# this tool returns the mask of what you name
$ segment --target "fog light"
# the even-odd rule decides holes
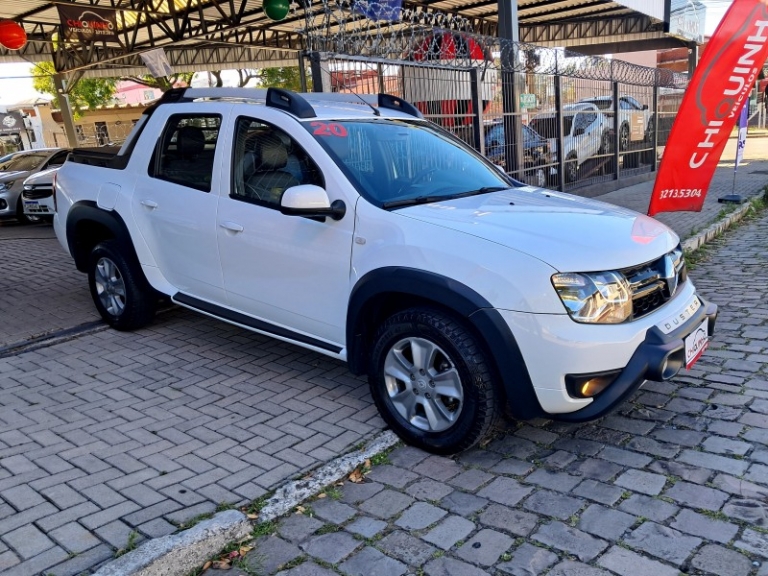
[[[0,199],[0,210],[4,210],[7,209],[8,205],[5,199]]]
[[[583,398],[591,398],[596,396],[608,387],[616,378],[619,374],[620,370],[590,374],[574,375],[566,375],[566,385],[569,393],[572,397]]]

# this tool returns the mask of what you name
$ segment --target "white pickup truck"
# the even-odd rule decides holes
[[[88,280],[95,305],[106,322],[123,331],[150,323],[159,293],[192,310],[346,361],[354,374],[368,374],[372,396],[385,421],[406,441],[437,453],[452,453],[471,447],[489,430],[505,407],[516,418],[547,417],[578,422],[597,418],[625,401],[646,379],[668,380],[701,355],[714,328],[717,309],[698,295],[688,275],[677,235],[655,220],[619,207],[517,183],[459,140],[424,119],[411,104],[390,95],[300,94],[277,89],[181,89],[167,92],[158,104],[147,110],[118,154],[76,149],[56,177],[54,230]]]

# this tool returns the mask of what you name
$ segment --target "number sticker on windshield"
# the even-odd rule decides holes
[[[317,136],[324,136],[347,137],[348,133],[345,127],[338,123],[328,123],[315,121],[310,124],[314,129],[313,134]]]

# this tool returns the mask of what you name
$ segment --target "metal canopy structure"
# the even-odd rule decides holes
[[[0,18],[13,20],[24,25],[29,41],[20,53],[0,49],[0,62],[53,61],[58,72],[67,72],[73,80],[84,75],[109,77],[147,73],[139,54],[152,49],[163,47],[171,65],[177,71],[197,71],[239,68],[296,65],[306,32],[322,9],[328,10],[328,3],[316,0],[293,0],[289,14],[283,21],[275,22],[266,17],[261,0],[1,0]],[[666,33],[669,28],[669,0],[646,0],[645,4],[655,5],[655,12],[631,6],[639,0],[517,0],[519,40],[544,46],[561,46],[593,52],[609,45],[613,51],[642,49],[645,44],[653,48],[685,45]],[[500,30],[499,15],[502,3],[516,0],[404,0],[403,9],[437,26],[445,16],[464,19],[470,31],[495,37]],[[60,21],[56,5],[116,9],[119,42],[90,41],[76,44],[56,41]]]

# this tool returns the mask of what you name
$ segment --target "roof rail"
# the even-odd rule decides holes
[[[409,102],[393,95],[383,93],[379,93],[378,98],[378,104],[380,108],[385,108],[402,112],[418,118],[423,118],[422,113],[414,106]]]
[[[300,118],[313,118],[317,116],[314,109],[304,97],[297,93],[284,89],[271,87],[267,89],[266,96],[266,102],[267,106],[278,108],[286,111]]]

